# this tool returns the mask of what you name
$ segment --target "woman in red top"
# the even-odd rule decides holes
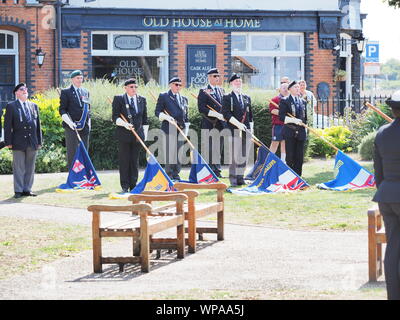
[[[271,113],[272,119],[272,139],[270,147],[271,152],[276,153],[279,145],[280,145],[281,160],[285,162],[286,153],[285,150],[285,141],[281,133],[284,124],[279,118],[279,104],[281,99],[289,95],[288,88],[288,83],[281,83],[279,90],[279,95],[273,98],[272,101],[276,104],[270,103],[269,105],[269,109]]]

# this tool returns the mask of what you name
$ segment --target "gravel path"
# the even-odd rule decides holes
[[[138,266],[128,265],[121,274],[116,265],[105,265],[103,274],[92,274],[92,251],[85,251],[71,257],[63,258],[44,266],[41,270],[0,281],[0,299],[88,299],[104,297],[119,297],[157,292],[172,292],[194,289],[215,290],[259,290],[266,292],[273,290],[294,290],[316,292],[354,292],[365,286],[368,280],[367,261],[367,232],[341,232],[295,231],[273,228],[230,224],[226,224],[226,233],[225,240],[221,242],[215,241],[215,235],[209,235],[196,254],[187,254],[184,260],[176,260],[174,254],[164,254],[160,260],[152,260],[151,273],[142,274]],[[75,224],[90,225],[91,217],[86,210],[6,202],[0,202],[0,216],[14,216]],[[112,246],[112,255],[126,252],[131,247],[124,240],[107,244],[105,255]]]

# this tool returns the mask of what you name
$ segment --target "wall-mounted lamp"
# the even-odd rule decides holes
[[[42,65],[43,65],[45,56],[46,54],[47,53],[43,52],[41,48],[37,49],[36,48],[36,53],[37,63],[40,69]]]

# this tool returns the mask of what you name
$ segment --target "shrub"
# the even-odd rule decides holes
[[[0,174],[11,174],[12,172],[12,161],[13,159],[12,152],[11,150],[7,148],[4,148],[0,150]]]
[[[362,141],[359,147],[359,154],[361,158],[361,160],[371,160],[373,159],[374,149],[374,142],[376,134],[376,131],[370,133],[362,139]]]
[[[316,129],[317,132],[328,141],[344,152],[348,152],[352,151],[351,142],[350,137],[352,133],[348,128],[341,126],[333,126],[328,128],[323,129]],[[309,137],[310,137],[308,152],[311,157],[324,157],[334,155],[336,151],[320,138],[314,134],[310,133]]]
[[[66,160],[66,155],[65,148],[59,145],[58,146],[54,145],[48,145],[48,144],[39,150],[37,155],[36,162],[35,172],[40,173],[49,173],[65,171],[67,163]]]

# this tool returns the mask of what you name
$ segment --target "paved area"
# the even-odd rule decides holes
[[[209,235],[196,254],[187,254],[184,260],[176,260],[174,254],[165,253],[160,260],[153,259],[150,273],[142,274],[138,266],[128,265],[121,274],[116,265],[105,265],[103,274],[92,274],[92,251],[84,251],[74,256],[60,259],[44,266],[41,270],[0,281],[0,299],[86,299],[129,296],[152,292],[174,292],[182,290],[199,289],[242,290],[260,290],[264,291],[285,289],[321,292],[326,291],[355,291],[365,286],[367,282],[367,232],[342,232],[296,231],[265,227],[226,224],[226,236],[224,241],[218,242],[215,235]],[[91,219],[89,212],[81,209],[57,208],[46,206],[6,202],[0,202],[0,216],[14,216],[75,224],[90,225]],[[113,255],[130,251],[130,243],[123,240],[107,244],[105,255],[108,251]]]

